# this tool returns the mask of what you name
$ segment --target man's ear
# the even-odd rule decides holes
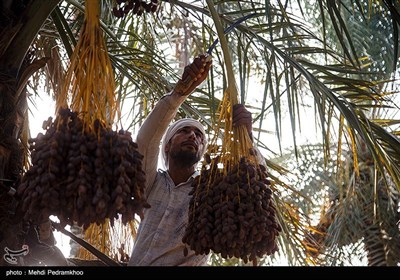
[[[171,143],[171,141],[169,141],[165,146],[164,152],[167,154],[169,151]]]

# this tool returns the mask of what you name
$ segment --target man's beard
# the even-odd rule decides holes
[[[171,157],[178,166],[183,167],[189,167],[195,164],[200,161],[200,156],[196,153],[181,150],[175,153],[171,153]]]

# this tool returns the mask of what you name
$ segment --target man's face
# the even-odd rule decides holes
[[[174,163],[183,167],[187,167],[191,166],[196,163],[201,159],[202,153],[204,146],[204,136],[198,128],[190,126],[186,126],[179,129],[174,135],[166,146],[166,152],[168,156],[169,162],[174,161]]]

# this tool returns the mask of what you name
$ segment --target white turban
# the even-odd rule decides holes
[[[184,127],[195,127],[199,129],[202,133],[204,137],[203,148],[202,152],[201,150],[201,155],[203,155],[206,150],[207,146],[207,140],[205,130],[202,124],[198,121],[194,119],[189,118],[185,118],[177,121],[171,124],[168,128],[162,139],[161,146],[161,153],[163,161],[164,166],[166,167],[167,160],[167,156],[165,150],[165,148],[167,144],[170,140],[176,133],[178,130]]]

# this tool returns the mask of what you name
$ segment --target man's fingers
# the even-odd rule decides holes
[[[212,63],[212,60],[210,55],[207,55],[203,54],[195,58],[194,62],[191,64],[193,65],[195,70],[197,73],[201,73],[208,72],[209,69]]]
[[[186,74],[187,72],[187,77],[184,79],[187,79],[189,77],[195,81],[196,80],[197,80],[200,70],[198,69],[196,65],[192,65],[186,69],[185,70]]]
[[[195,88],[205,80],[212,64],[212,60],[210,55],[206,54],[203,54],[196,57],[193,62],[185,67],[183,72],[182,77],[178,82],[175,88],[176,92],[182,95],[186,95],[191,93]]]
[[[208,71],[211,64],[210,56],[200,55],[194,59],[193,63],[185,67],[184,73],[185,73],[191,77],[195,80],[202,77],[204,72]],[[188,77],[183,77],[186,78]]]
[[[233,116],[232,121],[234,126],[245,124],[246,125],[251,125],[252,119],[251,113],[247,110],[243,104],[235,104],[233,107]]]

